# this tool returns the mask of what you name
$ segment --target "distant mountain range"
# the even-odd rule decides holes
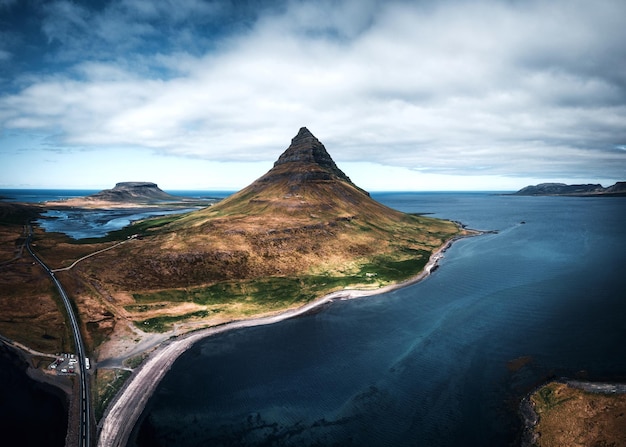
[[[533,196],[580,196],[584,197],[597,196],[626,196],[626,182],[618,182],[611,186],[606,188],[599,184],[579,184],[569,185],[561,183],[544,183],[536,185],[526,186],[512,195]]]

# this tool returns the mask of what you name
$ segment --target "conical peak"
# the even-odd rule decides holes
[[[301,185],[312,180],[339,180],[350,184],[366,194],[369,194],[352,183],[350,179],[339,169],[323,145],[306,127],[302,127],[292,140],[290,145],[275,163],[273,168],[264,176],[259,181],[263,183],[271,182],[280,179],[288,178],[291,183]]]
[[[296,144],[309,143],[319,143],[319,140],[305,127],[301,127],[298,133],[292,140],[292,146],[295,142]]]
[[[297,135],[293,138],[289,147],[279,158],[275,163],[276,166],[286,163],[294,162],[303,163],[314,163],[325,167],[336,168],[335,164],[323,145],[306,127],[301,127]]]

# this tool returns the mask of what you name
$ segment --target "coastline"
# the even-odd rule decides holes
[[[267,325],[304,315],[326,304],[339,299],[352,299],[383,294],[420,282],[430,275],[436,269],[443,254],[455,241],[484,234],[488,232],[465,229],[471,233],[451,238],[430,255],[429,260],[422,270],[415,276],[404,281],[372,290],[347,289],[330,293],[295,309],[290,309],[274,315],[234,321],[193,332],[167,341],[151,353],[139,368],[135,370],[110,404],[99,424],[98,446],[125,446],[148,401],[165,375],[179,356],[189,349],[195,343],[205,338],[232,330]]]

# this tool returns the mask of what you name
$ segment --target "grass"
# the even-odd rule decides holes
[[[550,384],[542,388],[537,392],[535,401],[537,413],[543,413],[549,411],[562,404],[574,398],[571,396],[560,396],[555,388],[555,384]]]
[[[141,321],[135,322],[138,327],[147,332],[165,332],[172,329],[172,325],[182,320],[185,320],[209,317],[210,311],[202,310],[178,316],[172,316],[168,315],[155,317]]]
[[[171,330],[175,323],[205,318],[219,314],[233,318],[239,318],[301,305],[331,292],[351,287],[372,287],[377,288],[390,283],[405,280],[416,275],[424,268],[430,253],[425,250],[412,250],[413,257],[406,259],[396,259],[390,256],[381,256],[361,265],[353,273],[344,275],[327,272],[315,275],[311,274],[298,277],[273,277],[242,281],[225,281],[207,286],[139,293],[132,294],[137,304],[125,306],[128,311],[140,313],[163,310],[170,303],[193,303],[205,309],[179,315],[160,315],[134,322],[138,327],[147,332],[163,332]]]
[[[400,281],[407,279],[418,274],[426,265],[430,256],[430,252],[423,250],[418,250],[418,255],[409,259],[395,260],[389,256],[380,256],[374,259],[373,261],[362,266],[361,271],[375,273],[377,280],[386,283]]]
[[[147,353],[144,353],[137,355],[124,361],[124,365],[129,368],[134,369],[138,367],[147,358],[148,354]]]
[[[94,403],[95,417],[98,422],[101,419],[106,409],[110,402],[120,389],[131,374],[131,371],[119,370],[111,370],[97,369],[96,373],[94,393]]]

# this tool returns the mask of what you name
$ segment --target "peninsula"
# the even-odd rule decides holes
[[[456,238],[477,234],[449,221],[403,213],[376,202],[335,164],[322,143],[304,126],[277,160],[272,169],[242,190],[216,204],[185,214],[163,216],[134,223],[123,230],[111,233],[106,240],[80,243],[58,234],[46,234],[34,227],[33,247],[62,283],[77,306],[94,376],[95,412],[102,429],[101,445],[122,445],[150,393],[176,357],[199,338],[231,328],[270,323],[297,316],[331,300],[380,293],[428,276],[444,249]],[[3,287],[12,292],[6,305],[14,310],[10,328],[11,338],[36,343],[43,351],[68,352],[67,334],[59,331],[59,313],[40,318],[42,304],[54,309],[55,301],[40,274],[28,287],[19,287],[25,275],[38,276],[37,269],[30,263],[23,263],[13,276],[5,275]],[[119,184],[112,190],[97,194],[96,201],[123,204],[134,203],[134,190],[155,191],[156,184]],[[37,306],[18,306],[23,292],[40,295]],[[37,325],[32,325],[32,314],[40,317]],[[163,198],[150,193],[147,201]]]
[[[544,183],[536,185],[526,186],[512,195],[533,196],[573,196],[577,197],[618,196],[626,196],[626,182],[618,182],[611,186],[606,188],[599,184],[583,184],[569,185],[562,183]]]

